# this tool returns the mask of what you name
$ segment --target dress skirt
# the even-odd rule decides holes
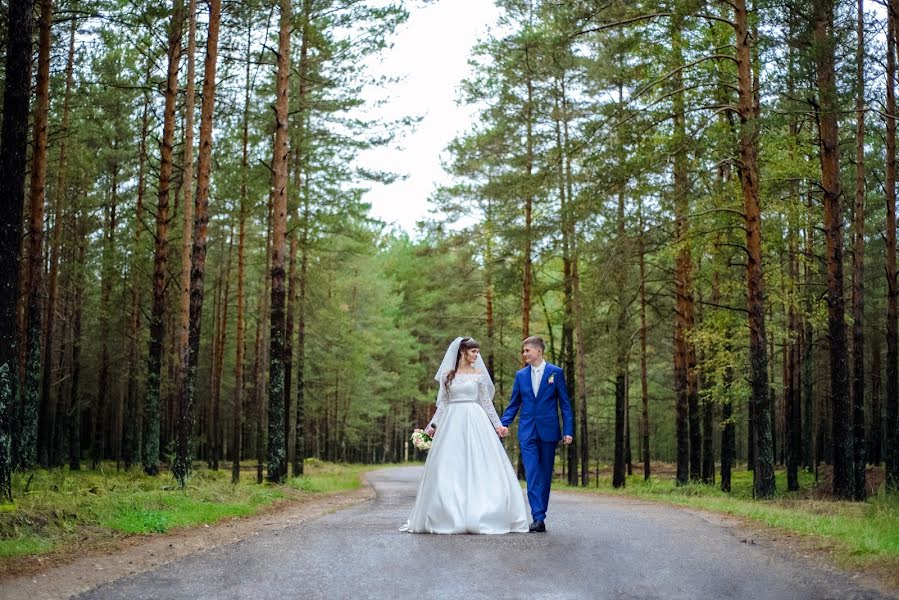
[[[451,401],[448,405],[428,454],[425,467],[414,506],[408,521],[401,530],[417,533],[456,534],[499,534],[528,531],[527,510],[523,492],[499,438],[482,406],[477,401]]]

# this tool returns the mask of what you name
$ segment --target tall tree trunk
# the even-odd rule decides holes
[[[852,416],[850,408],[846,329],[844,317],[842,223],[841,197],[842,193],[839,171],[837,105],[835,77],[835,41],[833,35],[833,0],[814,0],[814,29],[816,81],[820,93],[816,112],[820,142],[819,153],[824,210],[824,226],[826,246],[828,320],[830,348],[830,371],[832,411],[833,491],[838,498],[852,498],[853,454],[850,423]]]
[[[241,179],[238,212],[238,269],[235,342],[235,378],[232,411],[232,483],[237,484],[240,479],[240,463],[242,455],[243,403],[243,393],[244,377],[243,372],[245,333],[244,313],[245,291],[244,283],[245,259],[246,224],[248,195],[249,145],[249,121],[251,78],[252,25],[248,23],[246,54],[244,99],[242,129]]]
[[[562,122],[565,122],[566,134],[568,117],[565,78],[564,73],[556,78],[558,93],[555,106],[559,118],[554,120],[556,144],[557,176],[558,180],[562,229],[563,271],[563,298],[562,349],[560,361],[563,367],[569,392],[576,396],[574,341],[573,291],[571,261],[571,224],[574,217],[573,212],[572,199],[567,196],[566,171],[567,158],[569,150],[567,135],[563,137]],[[579,478],[578,465],[578,450],[576,444],[567,445],[568,485],[576,486]],[[577,419],[576,411],[577,406],[575,402],[572,407],[574,411],[573,419]]]
[[[130,288],[131,298],[129,321],[127,383],[127,405],[125,422],[126,426],[124,443],[126,469],[142,461],[142,446],[140,420],[143,415],[139,405],[137,385],[139,354],[139,344],[142,320],[141,316],[142,274],[139,266],[142,262],[141,241],[143,226],[143,200],[146,188],[147,139],[149,132],[149,117],[150,101],[149,94],[145,93],[141,123],[141,136],[139,146],[137,194],[133,230],[131,276]],[[150,81],[149,65],[146,81]]]
[[[255,419],[256,459],[256,476],[257,484],[262,484],[263,478],[266,443],[264,436],[265,406],[261,389],[262,337],[262,325],[264,312],[260,312],[256,325],[254,365],[254,405],[256,415]],[[265,306],[261,302],[259,306]]]
[[[786,452],[787,484],[788,491],[795,491],[799,490],[798,469],[802,459],[801,380],[799,369],[799,358],[802,351],[802,332],[799,314],[800,290],[799,271],[799,238],[801,226],[799,219],[802,193],[799,179],[790,184],[790,193],[797,204],[795,208],[788,209],[787,217],[788,275],[788,292],[784,294],[787,319],[787,331],[784,347],[786,367],[786,373],[784,381],[785,396],[786,440],[784,445]],[[798,159],[798,149],[802,142],[798,139],[799,128],[798,117],[790,117],[789,128],[789,158],[794,161]],[[795,97],[796,53],[792,43],[788,51],[787,82],[787,92],[790,97]],[[796,15],[791,13],[788,24],[789,38],[793,39],[797,33]]]
[[[19,460],[21,467],[26,469],[38,464],[38,446],[41,374],[42,361],[41,352],[43,273],[43,234],[46,185],[49,103],[49,71],[51,40],[52,0],[40,0],[40,9],[38,48],[38,64],[34,118],[34,147],[32,157],[30,188],[30,212],[27,290],[27,338],[22,418],[20,425],[21,437]]]
[[[210,0],[200,122],[199,144],[192,251],[190,287],[190,329],[188,339],[188,358],[185,372],[180,376],[179,403],[176,451],[172,471],[182,489],[190,472],[192,462],[191,449],[191,437],[194,420],[194,396],[196,384],[196,374],[200,345],[205,267],[207,248],[208,207],[212,153],[212,137],[219,33],[222,9],[221,0]]]
[[[716,426],[715,425],[715,404],[709,397],[701,402],[702,424],[702,470],[701,479],[704,484],[710,485],[714,485],[715,479],[714,439]]]
[[[302,475],[304,471],[304,461],[306,457],[305,406],[305,362],[306,330],[306,298],[309,246],[310,211],[309,207],[308,194],[304,192],[304,212],[302,220],[302,228],[299,291],[297,306],[298,321],[297,352],[296,403],[296,417],[295,450],[292,472],[294,476]]]
[[[81,446],[81,395],[80,388],[81,366],[81,340],[83,307],[85,284],[85,279],[82,275],[85,264],[86,242],[82,216],[80,219],[75,209],[73,220],[73,230],[76,247],[76,257],[72,270],[74,277],[72,329],[71,362],[71,372],[69,396],[70,403],[68,423],[69,470],[80,470]]]
[[[812,319],[813,285],[813,272],[810,258],[813,256],[814,244],[814,215],[811,194],[806,194],[806,207],[807,221],[805,229],[804,253],[809,259],[805,261],[803,277],[805,290],[804,297],[804,319],[802,335],[802,411],[805,416],[803,423],[803,462],[806,469],[810,470],[817,465],[817,453],[813,450],[817,434],[815,424],[815,406],[813,370],[814,330]]]
[[[525,226],[523,243],[522,270],[521,339],[523,340],[530,336],[530,327],[532,296],[532,290],[533,214],[533,196],[531,190],[533,169],[533,82],[529,70],[526,76],[527,97],[524,108],[525,115],[526,141],[525,172],[526,179],[524,197]],[[525,477],[522,454],[519,447],[517,475],[522,481]],[[529,60],[528,53],[529,48],[526,47],[526,60]]]
[[[681,35],[682,19],[677,17],[672,20],[671,29],[675,74],[672,78],[673,93],[673,139],[674,153],[673,168],[676,241],[678,246],[676,262],[675,279],[676,308],[674,338],[674,375],[676,395],[676,417],[675,422],[677,457],[677,484],[684,485],[691,479],[698,480],[700,476],[700,457],[701,439],[699,433],[698,407],[695,382],[695,356],[690,338],[694,322],[692,287],[692,260],[688,235],[689,185],[687,168],[683,71],[682,39]]]
[[[899,21],[899,0],[890,0],[889,9],[887,45],[886,108],[886,167],[885,182],[886,218],[885,259],[887,291],[886,354],[886,385],[885,416],[886,420],[885,453],[885,478],[888,489],[899,489],[899,419],[899,336],[897,332],[897,278],[896,243],[896,111],[895,95],[896,75],[896,47],[897,25]]]
[[[162,353],[164,337],[166,270],[168,251],[168,216],[170,187],[173,167],[173,152],[176,102],[183,22],[183,0],[175,0],[168,39],[168,67],[159,173],[160,177],[156,216],[153,287],[153,302],[149,330],[150,335],[146,397],[144,408],[144,442],[143,461],[144,471],[151,476],[159,473],[160,448],[160,400]]]
[[[266,424],[268,410],[266,382],[263,365],[267,362],[265,329],[263,325],[269,312],[271,278],[266,276],[262,295],[260,299],[255,343],[254,378],[255,405],[257,414],[257,483],[261,484],[263,480],[264,465],[267,453]],[[265,270],[270,272],[271,268],[273,220],[273,206],[274,196],[273,191],[268,196],[266,226],[266,257]]]
[[[294,313],[296,309],[297,287],[297,262],[298,242],[294,225],[289,234],[287,284],[285,322],[284,373],[284,436],[286,450],[281,472],[286,476],[289,465],[293,464],[295,449],[295,415],[292,415],[293,401],[292,388],[293,370],[293,359]],[[289,207],[288,212],[289,218],[296,215],[295,207]],[[299,177],[295,175],[294,182],[295,191],[299,189]],[[298,153],[293,149],[295,155]]]
[[[530,321],[532,298],[532,257],[533,235],[532,229],[533,223],[533,196],[531,191],[534,161],[533,138],[533,121],[534,117],[533,96],[533,81],[529,71],[526,78],[527,97],[525,107],[526,130],[525,183],[525,223],[522,278],[522,340],[530,336]]]
[[[712,398],[706,397],[700,402],[701,430],[701,482],[708,485],[714,485],[715,479],[714,444],[715,425],[714,421],[715,411],[715,404]],[[703,390],[709,386],[708,373],[702,372],[702,377],[698,379]],[[706,354],[703,350],[698,358],[698,364],[702,365],[706,364]],[[700,307],[704,304],[701,290],[698,294],[698,303]],[[703,321],[704,315],[700,310],[698,316],[699,320]],[[702,269],[700,264],[697,269]]]
[[[724,378],[725,397],[722,404],[721,461],[721,490],[729,493],[731,489],[732,470],[736,455],[736,429],[733,415],[734,411],[733,401],[730,390],[733,379],[732,367],[725,367]],[[712,280],[712,304],[721,305],[720,281],[718,273],[714,272]],[[726,333],[727,338],[723,348],[728,355],[731,351],[729,329]]]
[[[857,88],[856,111],[856,162],[855,185],[853,273],[852,277],[853,331],[852,349],[853,355],[852,384],[853,460],[854,464],[853,483],[853,495],[855,500],[864,501],[866,494],[865,469],[866,465],[865,446],[865,376],[864,361],[865,357],[864,334],[864,278],[865,180],[864,147],[865,86],[864,71],[864,13],[863,0],[858,0],[857,11],[857,25],[856,84]]]
[[[272,168],[274,180],[272,258],[271,277],[269,419],[268,479],[272,482],[281,482],[285,475],[283,469],[286,463],[286,441],[284,437],[284,415],[285,395],[284,382],[285,314],[285,271],[288,165],[289,150],[288,135],[288,101],[290,61],[291,0],[280,0],[280,19],[275,108],[276,122]]]
[[[791,215],[788,237],[789,253],[789,292],[786,297],[788,304],[787,310],[788,334],[784,349],[787,362],[786,377],[784,382],[786,398],[786,424],[787,438],[785,446],[786,451],[787,487],[788,491],[799,491],[798,470],[802,455],[800,392],[798,366],[800,324],[796,308],[798,301],[798,221]]]
[[[749,344],[751,401],[754,438],[753,493],[756,498],[768,498],[775,495],[774,462],[768,389],[768,360],[766,342],[764,307],[764,286],[762,272],[761,216],[759,204],[757,147],[758,135],[758,122],[754,99],[747,13],[745,0],[735,0],[735,20],[736,53],[738,66],[738,113],[740,124],[740,177],[744,203],[744,223],[747,239],[747,303],[749,318]]]
[[[616,331],[615,407],[614,436],[614,458],[612,484],[616,488],[624,487],[626,482],[625,471],[625,426],[627,407],[627,396],[626,381],[628,362],[629,337],[627,330],[627,290],[626,263],[627,257],[624,220],[625,216],[625,202],[623,189],[619,188],[618,193],[617,224],[617,243],[618,263],[616,267],[617,308]]]
[[[870,463],[879,467],[882,460],[883,421],[881,404],[882,398],[882,373],[880,340],[876,335],[872,347],[871,384],[871,395],[870,428],[868,440],[869,444],[867,456]]]
[[[646,314],[646,272],[645,257],[646,253],[645,240],[645,224],[643,214],[643,207],[642,196],[638,195],[638,215],[640,231],[638,239],[639,268],[640,324],[640,354],[642,413],[641,426],[642,454],[644,480],[648,481],[651,475],[650,432],[647,351],[647,342],[648,334]]]
[[[26,170],[28,109],[30,92],[32,19],[33,2],[29,0],[10,0],[7,9],[7,27],[2,127],[0,134],[0,198],[0,502],[12,502],[11,472],[13,465],[11,441],[13,427],[14,411],[18,403],[17,348],[17,312],[19,292],[19,265],[21,254],[21,226],[23,214],[24,181]]]
[[[67,156],[67,140],[70,117],[70,103],[73,80],[73,70],[77,19],[72,19],[70,31],[66,67],[66,79],[63,103],[63,111],[60,138],[60,148],[54,204],[53,232],[50,250],[49,285],[46,312],[41,401],[42,413],[39,423],[39,459],[42,465],[46,467],[57,464],[59,459],[53,452],[53,434],[56,429],[57,411],[57,402],[51,399],[51,390],[54,341],[55,318],[58,288],[59,256],[62,249],[63,209],[66,199],[65,195]]]
[[[578,435],[580,451],[581,486],[586,487],[589,481],[589,449],[586,384],[585,346],[584,339],[583,312],[580,295],[580,285],[578,263],[577,226],[572,222],[570,239],[571,243],[573,301],[574,305],[575,349],[576,398],[578,415]]]
[[[107,436],[105,425],[107,415],[109,411],[107,403],[110,394],[109,375],[109,347],[111,312],[111,295],[115,277],[113,259],[117,221],[118,187],[119,166],[115,158],[112,167],[112,176],[110,196],[104,208],[104,228],[101,279],[101,292],[99,312],[100,342],[100,360],[97,389],[92,414],[92,427],[91,450],[92,468],[96,469],[105,456],[105,440]],[[113,143],[113,152],[117,152],[118,142],[116,139]]]
[[[181,265],[178,294],[177,341],[173,388],[179,392],[184,386],[182,380],[188,370],[188,350],[190,327],[190,294],[194,217],[194,125],[196,93],[195,89],[196,35],[197,7],[196,0],[188,0],[188,34],[186,55],[187,69],[185,88],[184,115],[184,133],[182,190],[183,194],[181,253]]]
[[[311,22],[312,0],[303,0],[301,20],[301,38],[297,111],[299,116],[298,137],[296,152],[297,162],[297,198],[302,202],[304,209],[299,221],[302,231],[299,247],[301,253],[298,296],[296,300],[296,314],[298,318],[296,388],[296,412],[293,435],[292,473],[296,476],[303,474],[306,454],[305,423],[305,381],[306,297],[309,246],[310,210],[308,194],[308,176],[302,177],[305,160],[303,153],[306,149],[305,139],[306,123],[309,117],[306,99],[309,85],[308,80],[309,61],[308,56],[311,34]],[[290,386],[285,386],[285,392],[288,396],[292,393]]]
[[[209,431],[212,470],[219,470],[219,461],[222,456],[223,448],[223,429],[221,421],[221,403],[225,348],[227,343],[228,317],[233,241],[233,233],[229,233],[228,250],[224,273],[224,289],[222,295],[219,323],[217,330],[218,340],[214,369],[211,411],[212,412]]]

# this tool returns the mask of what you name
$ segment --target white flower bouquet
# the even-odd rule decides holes
[[[426,451],[430,449],[433,439],[423,429],[415,429],[411,436],[412,445],[419,450]]]

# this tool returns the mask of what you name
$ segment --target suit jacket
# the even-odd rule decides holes
[[[538,392],[535,396],[531,380],[531,369],[529,365],[517,372],[514,379],[510,401],[501,418],[503,426],[509,426],[520,410],[521,414],[519,424],[518,435],[520,440],[528,440],[536,438],[543,441],[560,441],[563,435],[572,436],[574,432],[573,417],[563,371],[561,368],[547,362],[545,366]],[[562,429],[559,424],[559,410],[562,414]]]

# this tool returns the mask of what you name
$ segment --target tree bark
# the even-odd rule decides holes
[[[190,329],[188,339],[188,359],[185,372],[179,378],[180,382],[176,452],[172,472],[183,489],[190,472],[192,463],[191,448],[191,438],[194,420],[194,398],[201,329],[207,242],[208,209],[212,148],[213,117],[216,88],[216,71],[219,35],[222,8],[221,0],[210,0],[200,122],[199,145],[193,235],[190,286]]]
[[[872,347],[871,384],[871,394],[870,429],[868,439],[869,443],[867,457],[869,462],[875,466],[880,466],[882,459],[883,421],[881,399],[882,401],[882,373],[880,340],[876,335]]]
[[[642,195],[638,199],[638,214],[640,230],[638,241],[639,267],[640,325],[640,353],[642,415],[641,424],[642,454],[644,480],[648,481],[651,476],[650,433],[647,355],[647,344],[648,332],[646,314],[646,269],[645,225],[644,221]]]
[[[238,212],[238,269],[235,342],[235,379],[232,410],[232,483],[237,484],[240,479],[240,463],[242,455],[243,403],[243,394],[244,376],[243,372],[245,327],[244,316],[245,288],[244,284],[245,262],[246,224],[248,198],[249,154],[249,121],[251,78],[252,28],[251,23],[247,28],[247,37],[242,135],[241,179]]]
[[[259,318],[257,325],[255,344],[254,373],[254,384],[255,402],[257,417],[256,424],[257,450],[257,483],[262,484],[267,450],[265,435],[265,429],[267,417],[266,384],[266,379],[263,372],[263,366],[267,361],[265,350],[265,333],[263,324],[269,309],[271,278],[266,276],[262,295],[259,301]],[[265,270],[270,272],[271,268],[273,220],[273,192],[268,195],[266,226],[266,257]]]
[[[284,436],[286,449],[282,471],[286,476],[289,466],[293,464],[295,452],[295,417],[292,413],[294,397],[292,393],[293,373],[293,341],[295,325],[294,314],[298,294],[297,289],[297,264],[298,242],[294,225],[289,232],[287,283],[285,321],[284,374]],[[300,189],[299,177],[297,174],[294,178],[295,191]],[[296,215],[295,207],[288,207],[289,218]],[[292,148],[295,156],[297,148]],[[297,170],[299,165],[294,165]]]
[[[285,271],[288,165],[289,150],[288,131],[288,105],[290,58],[291,0],[280,0],[280,20],[276,88],[274,153],[272,167],[274,182],[271,284],[270,335],[269,427],[268,480],[275,483],[281,482],[285,476],[284,469],[286,462],[286,441],[284,437],[284,417],[285,395],[284,383],[285,347]]]
[[[587,409],[585,350],[583,318],[583,312],[580,295],[580,284],[578,262],[577,230],[575,224],[571,222],[571,244],[573,300],[574,304],[575,345],[576,361],[575,360],[577,410],[578,414],[578,435],[580,451],[581,486],[586,487],[589,481],[589,447]]]
[[[695,356],[690,339],[694,323],[692,287],[692,259],[688,236],[689,188],[686,149],[685,114],[682,67],[684,62],[681,46],[683,42],[681,36],[682,19],[676,16],[671,23],[671,29],[675,74],[672,78],[673,94],[673,138],[674,152],[673,169],[676,243],[678,247],[676,260],[675,281],[676,307],[674,335],[674,373],[676,400],[675,424],[677,456],[677,484],[682,485],[691,480],[699,480],[701,463],[698,409],[695,380]]]
[[[899,335],[897,331],[897,288],[896,235],[896,118],[895,88],[896,82],[896,47],[897,25],[899,21],[899,0],[890,0],[889,9],[887,44],[886,109],[886,186],[885,261],[887,292],[886,343],[886,382],[885,417],[886,421],[885,450],[885,478],[888,488],[895,490],[899,488],[899,419]]]
[[[745,0],[735,0],[735,20],[736,53],[738,66],[738,113],[740,124],[740,165],[739,172],[744,203],[744,223],[747,239],[747,301],[750,334],[749,338],[750,380],[754,446],[753,491],[755,498],[769,498],[775,495],[774,462],[768,389],[768,359],[766,346],[764,288],[762,268],[761,214],[759,205],[757,144],[758,136],[758,123],[753,85],[747,14]]]
[[[7,29],[2,127],[0,134],[0,198],[0,502],[12,502],[11,475],[13,463],[11,442],[14,416],[13,412],[17,405],[18,389],[17,311],[19,292],[19,264],[21,256],[21,226],[23,214],[24,181],[26,172],[27,132],[30,87],[32,20],[33,1],[29,0],[9,0],[7,11]]]
[[[77,211],[73,220],[73,229],[77,247],[73,270],[74,275],[72,340],[71,351],[71,372],[69,396],[70,403],[68,423],[69,469],[76,471],[80,469],[81,447],[81,405],[80,388],[81,366],[81,343],[82,319],[85,282],[81,274],[85,264],[86,244],[85,234],[83,224],[83,218],[78,218]]]
[[[802,411],[805,416],[803,423],[803,460],[805,468],[810,470],[817,465],[815,448],[816,428],[814,424],[816,411],[815,406],[813,372],[814,328],[812,320],[813,282],[813,272],[810,260],[806,260],[804,267],[803,278],[806,290],[804,294],[804,319],[802,335]],[[804,253],[809,257],[813,257],[814,243],[814,215],[811,194],[806,194],[807,201],[806,206],[807,221],[805,231]]]
[[[151,476],[159,473],[160,448],[160,400],[162,353],[164,337],[166,270],[168,251],[168,220],[170,187],[173,167],[173,152],[178,71],[180,62],[183,13],[183,0],[175,0],[168,39],[168,67],[161,149],[160,175],[156,217],[153,287],[153,302],[149,330],[150,335],[146,397],[144,408],[144,444],[143,461],[144,471]]]
[[[567,135],[568,119],[565,79],[564,73],[556,78],[558,89],[558,96],[555,107],[559,117],[554,120],[558,184],[559,189],[563,260],[563,317],[560,361],[563,367],[569,393],[576,396],[576,383],[574,345],[573,291],[571,262],[571,225],[574,218],[572,200],[567,194],[566,169],[569,148]],[[569,485],[576,486],[579,478],[578,461],[578,450],[576,444],[568,444],[567,449],[567,472]],[[572,407],[574,420],[577,421],[577,406],[575,402]],[[489,292],[490,309],[492,310],[492,288]],[[565,136],[562,129],[563,122],[565,127]]]
[[[91,450],[92,468],[96,469],[105,456],[105,440],[107,436],[105,425],[108,412],[109,380],[109,348],[111,309],[111,294],[115,277],[113,259],[117,221],[119,165],[116,158],[112,165],[110,197],[104,208],[104,229],[102,258],[100,307],[98,313],[100,332],[100,360],[97,389],[92,414],[92,427]],[[113,151],[117,150],[118,142],[116,139],[113,143]]]
[[[212,470],[219,470],[219,461],[222,456],[223,448],[223,427],[221,421],[221,403],[225,348],[227,343],[228,317],[233,241],[233,233],[229,233],[228,249],[226,262],[224,270],[224,289],[222,295],[219,323],[217,330],[218,340],[217,345],[218,349],[215,361],[215,372],[213,378],[212,403],[212,416],[209,431]]]
[[[308,119],[308,108],[306,102],[309,85],[309,63],[308,56],[311,34],[312,0],[303,0],[301,38],[297,111],[300,116],[297,155],[297,196],[302,202],[304,209],[300,221],[302,232],[299,242],[300,258],[299,289],[296,301],[297,329],[297,339],[296,400],[296,415],[293,434],[294,440],[292,463],[292,475],[298,476],[303,474],[306,455],[305,416],[306,297],[309,247],[309,237],[311,218],[308,194],[308,175],[302,179],[302,170],[304,163],[306,123]],[[292,389],[288,385],[284,392],[289,395]]]
[[[296,418],[295,449],[292,472],[294,477],[304,474],[304,461],[306,457],[305,400],[305,364],[306,330],[307,275],[308,269],[310,213],[308,197],[304,194],[304,201],[303,230],[300,244],[301,252],[298,301],[297,306],[298,321],[297,350],[296,405]]]
[[[63,210],[66,200],[65,196],[67,155],[67,140],[70,117],[70,104],[73,81],[75,38],[77,19],[72,19],[69,38],[66,67],[66,80],[63,101],[63,110],[60,137],[60,151],[54,197],[53,233],[50,249],[49,281],[46,311],[41,401],[42,413],[39,423],[39,460],[45,468],[58,463],[59,457],[55,456],[53,440],[56,427],[58,402],[51,398],[51,390],[57,296],[58,289],[59,255],[62,250]]]
[[[853,358],[852,381],[853,463],[853,495],[855,500],[863,501],[866,497],[865,469],[866,465],[865,438],[865,382],[864,305],[865,197],[865,170],[864,155],[865,117],[864,40],[864,13],[863,0],[858,0],[857,16],[856,83],[857,88],[856,111],[856,145],[855,200],[853,228],[854,241],[852,287],[853,320],[852,331],[852,354]]]
[[[799,299],[796,291],[798,287],[798,223],[791,217],[790,230],[788,235],[789,255],[789,292],[786,298],[788,305],[787,309],[788,333],[784,346],[787,362],[786,375],[784,383],[786,398],[785,404],[787,439],[785,445],[786,452],[787,484],[788,491],[799,491],[798,470],[802,455],[800,392],[798,366],[800,324],[796,308]]]
[[[38,63],[34,117],[34,140],[30,184],[30,212],[28,240],[29,246],[28,256],[25,384],[22,397],[22,418],[20,424],[21,437],[19,460],[21,468],[28,469],[38,464],[39,415],[42,409],[40,404],[42,359],[41,352],[43,273],[43,234],[46,185],[49,106],[49,70],[51,43],[52,0],[40,0],[38,48]]]
[[[149,133],[149,120],[150,100],[149,95],[145,93],[141,123],[141,135],[139,147],[137,193],[133,231],[131,275],[131,301],[129,321],[126,424],[124,446],[126,469],[142,461],[142,440],[140,422],[142,411],[139,405],[137,385],[139,354],[139,343],[142,320],[141,316],[142,274],[138,266],[142,261],[143,257],[140,252],[143,227],[143,202],[146,186],[147,140]],[[151,79],[150,67],[148,64],[147,82]]]
[[[721,461],[721,490],[728,493],[731,491],[732,468],[736,457],[736,429],[733,414],[733,400],[730,393],[731,384],[733,380],[732,368],[729,366],[725,368],[724,383],[726,397],[722,403]],[[718,273],[714,272],[712,282],[712,302],[717,305],[721,303],[720,283]],[[727,339],[724,345],[725,352],[731,354],[730,331],[725,332]]]
[[[629,342],[627,328],[627,307],[626,246],[624,220],[625,216],[625,203],[623,189],[618,189],[617,225],[617,245],[618,261],[616,272],[617,302],[616,337],[615,403],[614,440],[614,458],[612,484],[616,488],[622,488],[626,485],[625,468],[625,426],[627,409],[627,394],[626,383]]]
[[[832,412],[833,490],[837,497],[848,499],[853,496],[853,451],[850,425],[852,416],[850,409],[846,327],[844,317],[845,306],[843,276],[842,216],[841,203],[842,192],[839,171],[837,105],[835,77],[835,41],[833,35],[833,0],[814,0],[814,31],[816,80],[819,92],[818,105],[816,109],[820,142],[819,149],[824,210],[824,226],[826,247],[828,322],[830,349],[830,373]]]
[[[524,108],[526,122],[525,191],[525,224],[523,258],[522,283],[522,341],[530,336],[530,321],[532,298],[532,279],[533,213],[533,196],[531,190],[534,163],[533,136],[533,82],[529,70],[525,80],[527,92],[526,104]],[[526,47],[526,61],[529,60]]]
[[[181,267],[178,292],[177,351],[175,358],[175,379],[173,387],[180,392],[184,386],[182,379],[188,371],[188,350],[190,327],[190,293],[194,216],[194,125],[196,93],[195,89],[196,35],[197,5],[195,0],[189,0],[187,13],[188,21],[188,34],[186,55],[187,69],[185,88],[184,113],[184,135],[182,189],[183,195],[181,253]]]

